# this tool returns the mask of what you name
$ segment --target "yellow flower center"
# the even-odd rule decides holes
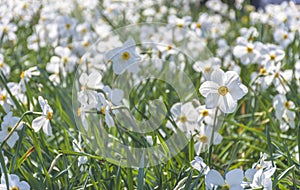
[[[25,72],[23,70],[20,75],[20,78],[23,79],[25,78]]]
[[[126,60],[130,59],[130,53],[126,51],[127,52],[122,53],[122,56],[121,56],[123,60],[124,60],[128,61]]]
[[[259,163],[256,167],[257,170],[261,169],[262,167]]]
[[[172,50],[172,46],[170,45],[168,45],[167,48],[167,50]]]
[[[230,189],[230,185],[228,184],[224,184],[221,189],[224,190],[229,190]]]
[[[204,135],[201,135],[199,139],[200,139],[200,142],[205,143],[209,142],[208,141],[208,137]]]
[[[187,117],[185,116],[180,116],[179,121],[183,123],[187,122]]]
[[[225,86],[221,86],[220,88],[219,86],[218,92],[220,95],[225,96],[229,91],[227,87]]]
[[[47,119],[50,120],[53,118],[53,112],[48,112],[46,116]]]
[[[0,62],[0,68],[4,67],[4,63]]]
[[[280,75],[279,72],[276,72],[275,74],[275,78],[279,78]]]
[[[3,33],[7,33],[8,31],[8,29],[5,25],[3,28]]]
[[[73,48],[72,44],[68,44],[67,47],[68,49],[72,50]]]
[[[252,53],[253,52],[253,48],[249,46],[247,46],[247,51],[248,53]]]
[[[19,187],[15,186],[13,186],[9,189],[12,190],[19,190]]]
[[[203,110],[201,114],[205,117],[209,115],[209,114],[208,110]]]
[[[68,58],[67,57],[63,57],[63,59],[62,57],[63,63],[67,63],[68,62]]]
[[[89,45],[89,41],[88,43],[87,41],[83,43],[84,48],[85,47],[88,47]]]
[[[270,60],[273,60],[271,61],[275,60],[276,56],[274,53],[271,53],[270,56]]]
[[[286,104],[284,104],[286,108],[290,108],[291,104],[288,100],[287,102],[284,103]]]
[[[288,37],[289,36],[285,33],[285,35],[284,33],[282,37],[284,38],[282,39],[287,39]]]
[[[182,28],[184,25],[184,23],[182,22],[178,22],[177,25],[177,27]]]
[[[81,108],[78,108],[77,111],[77,115],[80,116],[81,114]]]
[[[12,129],[13,127],[12,126],[8,126],[7,130],[8,134]]]
[[[88,31],[84,28],[84,29],[81,30],[81,33],[84,34]]]
[[[260,73],[261,74],[265,74],[266,72],[265,68],[260,68],[259,74]]]
[[[196,28],[201,28],[203,26],[201,24],[197,22],[196,24]]]
[[[71,24],[68,23],[64,26],[68,29],[70,29],[71,25]]]
[[[5,96],[7,95],[3,94],[1,95],[0,96],[0,100],[5,101],[7,97]]]
[[[101,114],[105,115],[106,113],[105,107],[103,105],[100,110]]]
[[[210,72],[211,71],[211,67],[205,67],[204,70],[206,72]]]

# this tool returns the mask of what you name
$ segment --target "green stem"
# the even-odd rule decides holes
[[[28,111],[24,113],[14,127],[13,127],[9,133],[5,138],[1,144],[0,148],[1,147],[2,149],[3,147],[6,142],[11,136],[15,130],[19,127],[19,125],[23,119],[26,115],[42,115],[42,113],[40,112],[36,112]]]
[[[219,108],[217,107],[215,111],[214,119],[213,124],[213,128],[211,136],[209,149],[209,153],[208,157],[209,155],[208,165],[212,168],[211,162],[212,158],[213,145],[214,133],[215,127],[216,125],[217,115]]]

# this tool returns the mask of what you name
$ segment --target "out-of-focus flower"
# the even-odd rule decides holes
[[[30,190],[30,188],[29,184],[25,181],[20,181],[20,179],[17,175],[13,174],[8,174],[8,183],[5,179],[5,177],[3,173],[1,177],[1,182],[0,189],[4,189],[8,188],[6,186],[7,182],[9,185],[9,189],[12,190]]]
[[[7,136],[10,132],[15,126],[19,120],[19,118],[12,115],[12,112],[8,112],[6,116],[4,116],[3,123],[2,121],[1,128],[2,128],[0,132],[0,141],[2,142]],[[13,147],[19,138],[19,137],[16,131],[15,132],[14,131],[8,140],[7,139],[7,143],[12,149]]]
[[[201,172],[205,175],[207,174],[210,169],[209,166],[207,166],[201,157],[197,156],[196,157],[195,155],[194,160],[193,159],[190,163],[192,167],[200,172]]]
[[[196,72],[202,72],[203,75],[206,80],[210,80],[211,74],[215,69],[219,69],[221,66],[221,60],[218,58],[214,57],[204,61],[198,61],[194,63],[193,68]]]
[[[105,57],[106,57],[107,62],[112,62],[113,66],[113,69],[116,74],[121,74],[131,67],[132,66],[138,66],[133,64],[136,63],[141,60],[141,58],[138,54],[136,50],[136,45],[135,41],[131,38],[129,38],[123,45],[122,47],[119,47],[112,50],[106,53]]]
[[[294,120],[296,116],[296,112],[289,110],[295,108],[295,106],[293,102],[287,100],[285,95],[281,94],[279,94],[275,96],[273,102],[273,106],[275,109],[275,113],[276,117],[279,121],[281,130],[286,131],[290,128],[288,127],[295,128],[295,124]]]
[[[20,76],[20,80],[19,84],[22,91],[24,92],[26,91],[26,87],[25,82],[29,82],[32,77],[34,76],[38,76],[40,75],[40,71],[38,70],[37,66],[33,66],[26,70],[21,72]]]
[[[274,40],[278,43],[284,48],[286,48],[289,44],[293,42],[295,34],[292,32],[288,32],[287,30],[280,28],[278,29],[276,29],[274,33]]]
[[[245,65],[249,64],[254,63],[256,62],[259,55],[259,52],[257,46],[256,48],[256,44],[248,41],[246,40],[248,39],[242,38],[241,37],[237,39],[237,46],[234,47],[233,52],[234,56],[240,58],[242,64]]]
[[[195,129],[197,125],[198,114],[191,101],[184,104],[180,103],[178,103],[174,104],[171,108],[171,112],[174,119],[178,127],[181,131],[186,133],[189,136],[194,134],[195,133]]]
[[[79,140],[75,139],[73,141],[73,143],[72,141],[74,151],[79,152],[84,152],[84,150],[82,146],[82,142],[81,135],[79,132],[78,139]],[[81,171],[83,171],[83,169],[82,165],[86,163],[88,160],[87,156],[79,156],[78,159],[78,166],[79,166]]]
[[[237,100],[241,99],[248,91],[247,87],[241,83],[240,79],[237,73],[232,71],[227,71],[225,74],[224,71],[220,69],[216,69],[216,70],[212,72],[210,81],[206,81],[201,85],[199,90],[202,95],[206,98],[205,103],[208,109],[219,107],[222,112],[226,113],[230,113],[234,112],[237,106]]]
[[[53,135],[52,134],[52,130],[50,122],[52,120],[53,116],[53,111],[49,104],[48,103],[43,97],[39,96],[38,98],[40,106],[42,110],[42,115],[36,118],[32,121],[32,128],[33,128],[35,132],[38,132],[42,127],[44,132],[44,133],[49,136]]]
[[[242,186],[241,185],[244,178],[244,175],[242,170],[240,169],[236,169],[229,171],[225,176],[225,181],[224,179],[217,170],[210,170],[207,174],[205,178],[205,181],[207,185],[208,189],[213,189],[215,188],[210,188],[212,184],[215,187],[220,187],[225,189],[236,190],[243,190]]]
[[[5,63],[4,61],[4,57],[1,53],[0,56],[0,70],[6,77],[7,79],[9,77],[10,73],[10,66]]]
[[[208,149],[211,144],[210,145],[211,141],[212,135],[214,136],[213,139],[212,144],[216,145],[221,143],[222,139],[222,136],[217,132],[213,132],[213,128],[210,126],[201,125],[200,127],[200,131],[194,136],[195,143],[194,148],[195,146],[196,154],[199,155],[200,155],[200,153]]]

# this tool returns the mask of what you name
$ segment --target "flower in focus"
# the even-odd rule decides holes
[[[123,45],[122,47],[119,47],[112,50],[106,53],[105,57],[108,62],[112,62],[113,66],[113,69],[116,74],[121,74],[131,67],[131,66],[135,66],[134,63],[136,63],[141,60],[141,58],[138,54],[136,50],[136,45],[135,41],[131,38],[129,38]]]
[[[295,128],[295,121],[296,113],[294,113],[296,112],[289,110],[295,108],[295,106],[293,102],[292,101],[288,101],[285,95],[281,94],[279,94],[275,96],[273,102],[273,106],[275,109],[275,114],[280,123],[280,129],[284,131],[286,131],[290,128],[288,127]]]
[[[205,183],[206,183],[208,188],[211,189],[215,189],[209,187],[216,187],[214,186],[220,187],[225,189],[236,190],[243,190],[243,188],[241,186],[244,176],[243,171],[240,169],[236,169],[229,171],[225,176],[225,181],[224,179],[217,170],[210,170],[207,174],[205,179]]]
[[[202,95],[206,98],[205,103],[208,109],[219,107],[223,113],[230,113],[234,112],[237,106],[237,100],[241,99],[248,91],[247,87],[241,83],[240,79],[237,73],[233,71],[227,71],[225,74],[224,71],[220,69],[216,69],[211,75],[211,81],[206,81],[201,85],[199,90]]]
[[[10,132],[15,126],[19,120],[19,118],[17,117],[12,116],[12,112],[8,112],[6,116],[5,115],[3,121],[1,125],[2,130],[0,132],[0,141],[3,142],[3,141],[7,136]],[[13,147],[19,138],[17,132],[13,132],[9,139],[8,138],[7,143],[12,149]]]
[[[50,122],[53,116],[53,111],[49,104],[48,103],[43,97],[39,96],[38,98],[40,106],[42,110],[42,115],[36,118],[32,121],[32,128],[33,128],[35,132],[38,132],[42,127],[44,132],[44,133],[50,136],[52,135],[52,131]]]
[[[20,181],[20,179],[17,175],[13,174],[8,174],[8,179],[9,189],[12,190],[30,190],[30,187],[28,183],[24,181]],[[2,174],[1,179],[0,189],[6,189],[7,180],[6,182],[5,177],[4,175],[3,175]]]

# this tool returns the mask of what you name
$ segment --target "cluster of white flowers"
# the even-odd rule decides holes
[[[43,95],[44,89],[48,92],[56,88],[69,89],[74,81],[77,91],[75,95],[77,115],[85,130],[89,131],[92,126],[90,116],[95,114],[101,118],[107,130],[111,130],[119,124],[116,116],[122,109],[132,107],[140,112],[127,98],[128,92],[127,86],[114,86],[115,81],[120,80],[133,86],[137,84],[144,85],[143,74],[149,72],[164,74],[168,71],[173,74],[167,76],[177,82],[180,87],[185,88],[183,79],[176,78],[176,74],[181,71],[188,73],[201,96],[192,99],[188,91],[183,100],[178,100],[169,89],[157,99],[163,99],[170,108],[168,115],[158,131],[163,137],[181,132],[194,141],[194,149],[197,156],[208,150],[210,146],[220,144],[223,138],[219,133],[223,123],[224,114],[236,114],[240,110],[244,118],[248,118],[247,111],[252,109],[269,118],[263,122],[270,122],[284,133],[289,133],[297,127],[299,106],[298,95],[300,91],[300,55],[299,51],[300,21],[300,8],[292,2],[285,2],[280,5],[270,5],[259,11],[250,11],[242,7],[243,1],[235,1],[235,9],[217,0],[211,0],[206,3],[207,12],[190,13],[199,8],[196,0],[174,0],[168,4],[164,0],[126,1],[107,0],[100,4],[98,0],[66,0],[62,1],[50,0],[11,0],[0,3],[0,119],[1,123],[0,136],[1,147],[13,150],[18,141],[21,129],[31,130],[41,135],[46,134],[49,139],[59,133],[54,126],[64,117],[69,117],[62,113],[55,115],[58,111],[51,102],[58,101],[61,94],[56,96],[56,100],[50,99],[51,95]],[[244,172],[240,169],[229,170],[223,178],[219,172],[208,167],[199,156],[191,163],[196,169],[203,172],[207,189],[213,189],[217,186],[231,189],[254,188],[272,189],[271,178],[277,166],[267,160],[264,154],[258,165]],[[78,157],[78,165],[82,171],[87,168],[82,166],[88,162],[88,157],[84,155],[82,135],[74,132],[73,150],[83,155]],[[14,174],[10,174],[7,182],[2,174],[0,189],[8,182],[11,189],[30,189],[29,185]],[[140,94],[140,100],[145,99],[147,95],[160,94],[158,86],[154,85],[146,95]],[[272,103],[259,107],[254,97],[263,98]],[[38,115],[29,122],[22,122],[22,112],[26,115]],[[124,23],[136,24],[131,27],[132,31],[116,27],[125,25]],[[157,144],[149,134],[146,138],[150,145]],[[238,18],[240,8],[246,13],[242,18]],[[299,152],[298,146],[293,145],[293,152]],[[149,105],[146,105],[144,111],[150,111]],[[138,24],[144,21],[154,23]],[[164,20],[167,24],[157,24]],[[135,141],[130,136],[127,141]],[[262,119],[258,116],[254,121]],[[264,111],[258,109],[265,107]]]

